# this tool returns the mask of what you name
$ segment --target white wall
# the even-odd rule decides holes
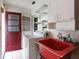
[[[70,19],[70,18],[74,17],[74,0],[56,0],[56,9],[57,15],[61,16],[66,20]]]
[[[0,10],[0,59],[1,59],[1,56],[2,46],[1,42],[2,44],[2,39],[1,41],[2,37],[1,34],[2,34],[1,30],[2,32],[1,28],[2,30],[1,26],[2,22],[1,24],[2,20],[1,13],[1,8]],[[1,7],[1,0],[0,2],[0,9]]]
[[[62,35],[65,35],[66,36],[67,34],[71,34],[71,36],[73,41],[78,41],[79,42],[78,36],[79,36],[78,32],[79,33],[79,31],[75,31],[75,19],[74,19],[74,0],[51,0],[51,2],[52,4],[49,4],[50,6],[49,6],[49,10],[48,9],[49,19],[48,20],[52,21],[55,20],[55,21],[65,20],[65,22],[62,21],[62,22],[58,22],[56,23],[56,29],[55,30],[50,30],[54,36],[56,37],[56,38],[58,33],[60,32],[60,33],[62,33]],[[53,1],[55,1],[53,2]],[[55,3],[54,3],[55,2]],[[69,21],[68,21],[69,20]]]
[[[56,29],[59,30],[71,30],[72,31],[73,30],[74,32],[75,28],[75,21],[73,20],[69,20],[71,21],[60,22],[56,24]]]
[[[0,26],[0,47],[1,48],[2,48],[2,44],[1,46],[2,40],[1,39],[2,39],[1,35],[2,37],[1,33],[2,35],[1,28]],[[2,50],[0,48],[0,57],[1,59],[1,52]],[[1,17],[1,14],[0,16]],[[1,21],[0,22],[1,24]],[[1,18],[0,19],[1,20]]]
[[[56,19],[57,21],[62,20],[70,20],[72,21],[63,22],[57,23],[56,28],[56,29],[63,30],[75,30],[75,26],[74,15],[74,0],[57,0],[56,3],[56,17],[60,17]],[[73,20],[71,20],[71,19],[72,19]]]
[[[48,4],[48,13],[49,17],[48,15],[49,19],[49,20],[53,21],[54,20],[61,20],[56,18],[58,17],[63,17],[64,20],[68,20],[72,18],[74,18],[74,0],[50,0],[50,2]]]
[[[42,0],[40,1],[40,0],[36,0],[36,4],[32,6],[32,12],[34,12],[39,9],[42,5],[47,4],[48,5],[48,19],[50,23],[51,21],[59,21],[59,20],[71,20],[71,19],[74,19],[74,0]],[[62,26],[66,26],[68,29],[67,29],[68,30],[69,28],[68,27],[70,27],[71,28],[72,27],[72,28],[75,28],[75,27],[73,27],[74,23],[73,20],[70,22],[70,24],[69,24],[69,22],[67,23],[67,22],[63,22],[63,23],[57,23],[56,27],[57,27],[57,30],[58,28],[60,29],[61,28],[62,29]],[[60,28],[58,27],[58,25],[61,25]],[[70,24],[72,24],[71,26]],[[66,23],[64,24],[64,23]],[[65,24],[67,24],[65,25]],[[67,26],[69,26],[67,27]],[[71,22],[72,22],[72,23]],[[66,30],[66,29],[65,30]]]
[[[75,29],[75,23],[74,25],[75,21],[74,21],[70,19],[74,19],[74,0],[50,0],[50,3],[48,5],[48,18],[49,22],[54,21],[66,20],[70,20],[72,21],[67,22],[63,22],[57,23],[56,28],[56,29],[65,30],[70,30],[70,27],[72,31],[73,30]],[[72,25],[71,26],[71,24],[72,24]]]
[[[31,15],[31,10],[30,10],[20,7],[14,5],[8,4],[6,4],[6,11],[13,12],[23,13],[22,14],[22,16],[30,17]],[[10,52],[6,52],[5,55],[4,59],[24,59],[23,53],[24,55],[25,50],[21,49],[23,50],[19,50]],[[23,42],[23,37],[22,40]],[[22,45],[23,47],[23,44]]]
[[[49,22],[57,20],[56,19],[56,0],[50,0],[48,4],[48,18]]]

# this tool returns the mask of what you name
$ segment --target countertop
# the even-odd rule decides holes
[[[37,38],[42,38],[43,36],[43,34],[38,32],[32,32],[34,33],[28,32],[23,32],[22,34],[26,37],[30,39]]]

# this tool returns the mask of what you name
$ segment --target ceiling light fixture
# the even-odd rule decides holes
[[[33,1],[32,4],[33,5],[37,2],[35,1]]]

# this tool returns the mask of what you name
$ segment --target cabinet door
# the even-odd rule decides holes
[[[8,51],[12,51],[16,50],[21,49],[21,13],[10,12],[6,12],[5,16],[6,14],[5,25],[5,32],[6,30],[5,37],[6,37],[5,40],[5,50]]]

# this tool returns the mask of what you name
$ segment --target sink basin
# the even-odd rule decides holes
[[[44,45],[54,50],[61,51],[69,47],[70,45],[63,42],[52,39],[48,39],[44,40],[40,40],[39,42]]]
[[[58,57],[62,57],[68,54],[68,53],[71,52],[72,50],[75,49],[76,47],[72,44],[71,43],[64,42],[57,39],[56,38],[43,38],[43,39],[39,39],[36,42],[39,45],[39,50],[41,55],[42,55],[47,58],[46,59],[48,58],[48,59],[53,59],[53,55],[56,56],[56,58],[54,57],[54,59],[57,59],[57,58],[59,59]],[[49,57],[47,57],[48,55]],[[57,56],[58,56],[58,57]]]

